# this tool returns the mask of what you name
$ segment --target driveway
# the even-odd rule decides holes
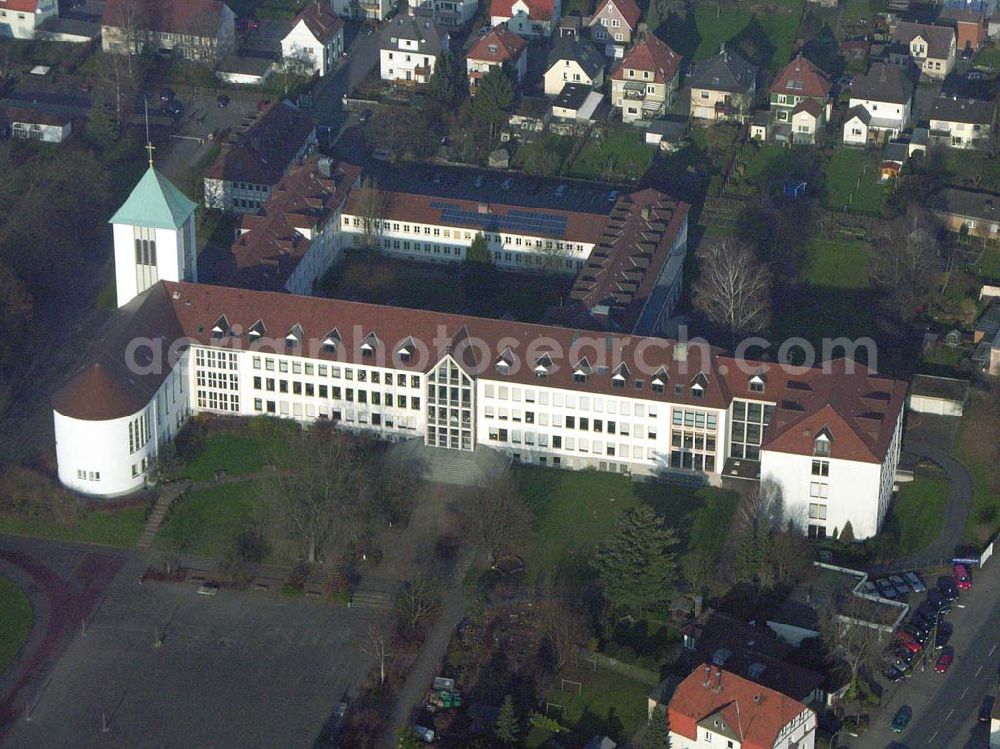
[[[984,695],[997,695],[999,652],[996,623],[1000,621],[1000,564],[993,562],[974,576],[974,589],[962,594],[953,613],[948,617],[955,627],[951,643],[955,650],[955,660],[946,676],[933,671],[934,654],[923,672],[917,667],[912,677],[887,690],[885,702],[867,734],[857,739],[840,738],[838,745],[861,749],[989,749],[988,724],[980,724],[976,717]],[[909,705],[914,713],[911,723],[901,734],[892,733],[888,725],[901,705]]]

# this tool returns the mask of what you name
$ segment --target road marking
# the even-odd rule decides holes
[[[938,732],[936,729],[933,734],[931,736],[928,742],[928,744],[933,744],[934,742],[935,737],[937,736]]]
[[[969,686],[968,688],[967,686],[961,695],[961,699],[964,699],[969,690]]]
[[[952,708],[947,715],[945,719],[945,721],[949,720],[955,711],[954,708]]]
[[[978,677],[983,668],[983,667],[982,663],[977,670],[975,674],[976,677]]]
[[[988,656],[992,656],[995,651],[997,648],[997,644],[994,644],[992,648],[990,650],[988,654]]]

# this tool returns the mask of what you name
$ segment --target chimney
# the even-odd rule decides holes
[[[673,350],[673,360],[677,362],[687,362],[687,344],[683,343],[675,343]]]
[[[331,176],[332,161],[327,157],[321,157],[317,163],[317,169],[321,177],[329,179]]]
[[[715,693],[721,693],[722,689],[722,672],[720,668],[716,668],[715,672],[716,680],[716,685],[714,689]]]
[[[640,211],[641,218],[644,220],[649,220],[650,216],[650,210],[649,206],[643,206]]]
[[[698,594],[693,597],[694,614],[695,618],[700,617],[702,612],[703,604],[703,599],[702,595]]]
[[[705,666],[705,680],[702,685],[706,688],[710,687],[711,674],[711,666],[707,664]]]

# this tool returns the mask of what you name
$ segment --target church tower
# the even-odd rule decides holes
[[[119,308],[161,280],[197,282],[197,259],[194,219],[196,205],[165,177],[154,168],[151,156],[149,168],[125,202],[109,221],[113,226],[117,299]]]

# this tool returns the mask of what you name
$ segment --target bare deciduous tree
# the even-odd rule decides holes
[[[734,239],[726,239],[706,245],[699,253],[700,276],[694,288],[694,304],[711,320],[729,330],[734,347],[738,333],[756,333],[766,328],[770,321],[772,301],[772,276],[767,266],[759,261],[752,249],[746,244]]]
[[[886,293],[888,303],[893,313],[902,321],[909,321],[916,315],[921,302],[933,286],[939,249],[934,228],[927,222],[918,206],[913,205],[905,215],[891,224],[883,241],[872,256],[869,273],[872,282]]]
[[[566,596],[557,591],[544,591],[540,601],[534,606],[539,628],[552,659],[552,663],[555,673],[561,671],[577,648],[586,637],[587,631],[584,615],[580,609]]]
[[[380,684],[384,684],[386,679],[387,661],[392,656],[391,649],[391,632],[387,623],[382,619],[369,624],[366,633],[366,640],[362,647],[363,652],[375,658],[379,663]]]
[[[844,661],[849,669],[851,687],[859,694],[858,681],[861,671],[876,671],[882,659],[883,650],[890,635],[873,624],[882,620],[884,605],[854,595],[848,591],[843,591],[821,614],[821,636],[830,652]]]
[[[509,470],[502,470],[485,477],[476,489],[472,509],[475,529],[488,554],[490,566],[494,565],[499,555],[507,551],[526,534],[530,527],[531,515]]]
[[[426,571],[421,571],[410,580],[405,582],[398,595],[397,602],[397,612],[403,629],[411,631],[415,629],[423,622],[436,610],[440,603],[440,588],[439,581]]]
[[[362,180],[359,192],[361,197],[361,207],[360,212],[362,235],[362,244],[365,249],[373,250],[379,248],[383,229],[383,221],[388,205],[388,196],[382,191],[373,177],[367,177]]]

